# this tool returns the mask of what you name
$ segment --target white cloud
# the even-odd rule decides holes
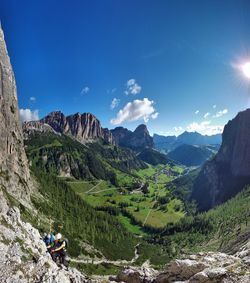
[[[198,110],[196,110],[195,112],[196,116],[200,111]]]
[[[212,135],[220,133],[222,133],[224,126],[218,125],[211,125],[211,121],[204,121],[200,123],[194,122],[187,126],[187,130],[191,132],[193,132],[195,131],[200,133],[204,135]]]
[[[27,109],[20,109],[19,112],[21,121],[23,122],[28,121],[26,122],[31,121],[39,120],[39,111],[37,110],[31,111],[33,110]]]
[[[204,115],[204,119],[205,119],[210,116],[210,112],[208,112]]]
[[[171,132],[169,131],[160,131],[159,134],[162,135],[167,136],[171,134]]]
[[[32,96],[31,95],[30,100],[31,102],[35,102],[36,101],[36,97]]]
[[[83,89],[81,90],[81,94],[87,94],[90,90],[91,89],[87,86],[83,87]]]
[[[213,109],[215,109],[217,106],[218,105],[213,105]]]
[[[126,104],[124,108],[119,111],[116,116],[117,117],[110,120],[111,124],[116,125],[126,122],[141,120],[143,119],[145,123],[146,121],[147,123],[150,118],[154,119],[157,118],[158,114],[155,109],[154,106],[154,101],[150,101],[147,97],[142,100],[135,100]]]
[[[151,117],[153,119],[154,119],[158,118],[159,114],[159,112],[156,112],[152,114]]]
[[[221,110],[216,113],[213,117],[216,118],[220,117],[228,113],[228,109],[223,109],[225,110]]]
[[[184,129],[180,126],[176,126],[178,127],[173,127],[173,129],[175,132],[179,132],[183,130]]]
[[[137,83],[135,79],[131,79],[127,81],[126,85],[126,89],[124,93],[127,95],[131,94],[135,95],[140,93],[142,89],[142,87]]]
[[[120,99],[114,98],[111,103],[110,108],[113,109],[118,106],[118,105],[120,101]]]

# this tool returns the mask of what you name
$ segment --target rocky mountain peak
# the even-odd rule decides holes
[[[118,145],[129,148],[136,151],[140,151],[146,148],[152,148],[153,146],[153,138],[151,137],[145,124],[141,124],[133,132],[125,128],[121,127],[116,127],[115,129],[111,130],[115,143]]]
[[[99,120],[91,113],[84,113],[82,114],[78,112],[72,115],[66,116],[60,111],[51,112],[51,113],[39,121],[43,123],[50,125],[56,132],[60,133],[65,134],[74,138],[80,142],[83,143],[89,142],[101,139],[108,143],[113,143],[112,133],[107,129],[103,129]]]
[[[64,126],[66,122],[66,118],[64,114],[60,111],[56,111],[49,113],[47,116],[40,120],[41,123],[44,123],[50,125],[56,132],[63,133],[64,129]]]
[[[134,130],[134,134],[141,134],[145,136],[150,136],[149,132],[146,125],[145,124],[141,124]]]

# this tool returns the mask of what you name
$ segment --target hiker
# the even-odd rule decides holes
[[[57,258],[59,258],[61,264],[65,265],[67,268],[66,256],[66,252],[67,244],[66,240],[63,239],[61,234],[59,233],[55,236],[55,240],[51,247],[50,252],[52,259],[56,262],[57,262]]]
[[[46,234],[45,232],[43,240],[48,250],[50,248],[55,239],[55,236],[51,233]]]

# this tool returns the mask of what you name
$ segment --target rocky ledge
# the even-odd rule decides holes
[[[200,253],[186,257],[185,259],[175,260],[168,264],[163,272],[158,272],[147,265],[143,265],[141,268],[129,267],[124,268],[116,278],[110,278],[116,282],[135,283],[196,283],[250,283],[250,240],[238,253],[232,256],[222,253],[215,253],[211,252],[205,253]]]

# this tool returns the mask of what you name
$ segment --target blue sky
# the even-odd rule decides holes
[[[0,4],[0,16],[17,82],[19,103],[23,115],[27,118],[42,117],[53,110],[61,110],[67,115],[77,112],[91,112],[99,118],[104,127],[113,128],[120,125],[133,130],[138,124],[146,122],[151,134],[179,134],[185,130],[196,130],[202,133],[211,134],[222,130],[224,124],[238,112],[249,107],[250,90],[247,80],[237,66],[250,60],[250,2],[246,0],[211,0],[207,1],[175,0],[142,0],[93,0],[89,1],[79,0],[2,0]]]

